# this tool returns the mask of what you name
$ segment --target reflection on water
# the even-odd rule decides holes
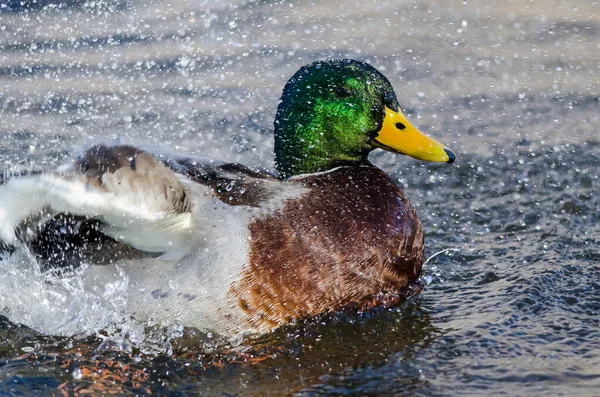
[[[390,311],[316,319],[237,346],[172,325],[166,329],[125,329],[108,338],[106,334],[69,338],[45,337],[0,317],[0,394],[47,394],[50,388],[69,394],[262,395],[483,395],[595,395],[600,385],[600,199],[597,194],[600,170],[598,72],[599,54],[596,41],[600,27],[597,5],[585,0],[494,4],[477,0],[433,5],[426,2],[287,2],[145,2],[48,2],[0,13],[0,116],[0,171],[47,168],[63,161],[67,152],[97,141],[133,141],[215,158],[272,167],[272,121],[283,83],[302,64],[329,56],[352,57],[371,62],[390,79],[407,114],[415,124],[458,151],[457,162],[451,166],[428,165],[390,154],[374,153],[372,160],[402,185],[418,211],[425,230],[428,255],[450,247],[459,250],[435,256],[425,267],[431,282],[421,295]]]
[[[15,341],[3,351],[7,355],[19,356],[26,347],[31,347],[30,353],[11,362],[13,370],[23,367],[51,367],[49,373],[57,387],[84,394],[86,390],[104,394],[132,392],[149,385],[157,386],[155,393],[161,393],[160,385],[165,386],[165,391],[173,387],[183,389],[192,394],[247,393],[251,395],[279,395],[309,386],[317,381],[324,381],[323,385],[317,384],[315,388],[324,387],[333,378],[327,374],[359,367],[368,356],[369,367],[377,368],[390,364],[390,359],[407,367],[402,379],[394,387],[416,390],[423,380],[419,370],[406,363],[415,359],[419,352],[430,347],[432,342],[441,335],[441,330],[433,326],[427,312],[422,310],[417,302],[410,301],[398,309],[351,315],[339,314],[305,322],[234,347],[228,347],[188,329],[170,345],[171,355],[142,354],[137,348],[128,353],[119,350],[119,345],[107,346],[94,338],[78,341],[34,336],[31,331],[17,330],[4,319],[3,328],[13,334],[23,333],[17,347]],[[17,390],[27,390],[30,385],[18,377]],[[13,383],[14,378],[6,378],[7,384]],[[195,379],[194,385],[189,384],[191,379]]]

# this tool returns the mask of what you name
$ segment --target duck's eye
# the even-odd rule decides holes
[[[341,98],[346,98],[351,96],[352,94],[353,93],[349,90],[345,88],[341,87],[338,87],[334,89],[334,94],[335,92],[336,97]]]

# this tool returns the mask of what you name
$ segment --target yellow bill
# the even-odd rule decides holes
[[[374,146],[390,151],[404,154],[417,159],[427,161],[452,163],[455,159],[455,153],[451,150],[439,142],[425,135],[414,127],[405,117],[400,110],[395,111],[385,106],[386,114],[381,129],[378,134],[374,139]]]

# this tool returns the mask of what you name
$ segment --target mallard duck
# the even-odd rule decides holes
[[[127,313],[140,321],[170,322],[227,335],[263,333],[296,320],[338,310],[349,305],[381,304],[391,295],[405,290],[419,277],[424,257],[424,239],[419,218],[405,195],[388,175],[368,161],[369,153],[378,148],[427,161],[452,163],[456,156],[450,149],[418,131],[403,115],[390,82],[372,66],[355,60],[316,61],[299,69],[285,85],[274,123],[276,175],[237,164],[213,163],[182,156],[158,156],[132,146],[94,146],[70,164],[50,172],[32,173],[4,181],[0,188],[0,237],[6,250],[29,249],[46,271],[83,266],[85,270],[78,274],[86,288],[105,300],[116,299],[114,294],[107,293],[107,286],[126,279],[127,288],[117,291]]]

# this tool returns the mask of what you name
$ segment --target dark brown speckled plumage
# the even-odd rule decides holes
[[[253,220],[249,225],[250,241],[249,265],[240,282],[231,288],[231,294],[246,314],[248,322],[257,329],[267,330],[294,320],[334,310],[354,301],[359,301],[384,290],[399,290],[407,287],[410,282],[418,277],[423,263],[423,235],[417,215],[403,193],[383,171],[371,166],[343,167],[327,173],[307,176],[283,183],[298,183],[310,189],[306,197],[287,201],[283,208],[271,215]]]

